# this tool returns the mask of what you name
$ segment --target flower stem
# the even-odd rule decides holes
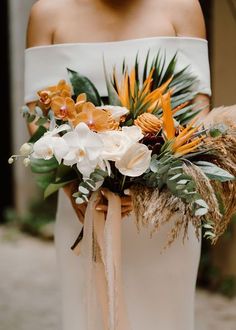
[[[125,183],[126,177],[127,176],[123,176],[123,180],[122,180],[120,188],[121,192],[123,191]]]

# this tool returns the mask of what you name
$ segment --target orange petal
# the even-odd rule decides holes
[[[176,139],[173,145],[174,150],[175,149],[181,146],[192,137],[195,132],[199,129],[199,125],[198,127],[196,127],[187,132],[185,135],[181,135],[182,133],[183,132],[181,132],[179,136],[176,137]],[[180,138],[180,135],[182,136]]]
[[[82,93],[78,95],[76,101],[76,103],[81,102],[86,102],[87,101],[87,97],[86,93]]]
[[[52,100],[51,107],[54,112],[58,112],[61,108],[61,107],[65,105],[65,100],[64,98],[59,96],[55,96]]]
[[[170,95],[169,91],[166,95],[161,97],[162,106],[163,112],[163,127],[166,134],[168,140],[170,140],[174,138],[175,136],[175,131],[174,120],[172,115],[171,102]]]
[[[186,150],[188,150],[192,148],[192,147],[199,146],[199,145],[201,142],[205,137],[206,136],[198,138],[197,138],[191,142],[188,143],[176,149],[176,153],[180,153]]]
[[[136,72],[135,74],[135,69],[134,67],[131,71],[130,76],[130,89],[132,97],[134,97],[135,88],[136,78],[135,80]]]

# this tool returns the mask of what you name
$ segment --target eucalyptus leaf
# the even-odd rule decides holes
[[[216,236],[215,234],[210,231],[207,231],[204,233],[204,237],[213,238]]]
[[[89,190],[86,188],[81,184],[80,184],[79,188],[79,192],[81,192],[83,194],[88,195],[89,194]]]
[[[197,209],[196,209],[194,214],[196,215],[194,216],[202,216],[207,214],[209,210],[207,209],[209,208],[202,207]]]
[[[30,115],[26,117],[27,121],[27,123],[31,123],[35,120],[36,116],[35,114],[30,114]]]
[[[199,199],[195,200],[195,203],[204,208],[209,208],[209,207],[206,202],[202,199]]]
[[[219,124],[221,125],[215,125],[214,127],[210,128],[209,134],[210,132],[211,137],[217,137],[222,135],[226,133],[229,127],[224,124]]]
[[[169,178],[170,181],[175,180],[181,176],[182,176],[182,173],[179,173],[173,176],[174,177]]]
[[[211,225],[207,223],[202,225],[204,226],[203,227],[207,229],[211,229],[215,228]]]
[[[76,201],[76,204],[83,204],[85,202],[83,198],[79,197],[77,197],[75,201]]]
[[[48,118],[42,117],[38,119],[35,124],[38,126],[42,126],[47,123],[48,120],[46,119]]]
[[[196,163],[194,164],[200,167],[202,171],[206,174],[208,178],[212,180],[216,180],[221,182],[232,181],[230,180],[235,180],[235,177],[225,170],[212,163],[204,161],[198,161],[193,163]]]

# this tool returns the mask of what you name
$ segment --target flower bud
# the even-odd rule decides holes
[[[19,151],[20,153],[20,155],[24,156],[28,156],[32,151],[32,146],[28,143],[24,143],[21,147]]]
[[[23,161],[23,165],[24,163],[25,167],[29,167],[28,166],[30,163],[30,159],[29,158],[25,158]]]
[[[12,157],[11,156],[8,160],[9,165],[10,164],[14,163],[14,158]]]

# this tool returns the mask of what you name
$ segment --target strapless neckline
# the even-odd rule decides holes
[[[157,36],[151,37],[116,41],[81,43],[67,43],[37,46],[26,49],[25,54],[25,103],[31,102],[37,99],[37,91],[48,86],[53,85],[61,79],[68,81],[68,77],[67,68],[79,72],[90,79],[96,87],[101,96],[107,96],[107,91],[104,73],[104,59],[106,66],[107,72],[112,72],[115,66],[117,69],[118,80],[120,77],[123,60],[130,69],[134,65],[137,55],[140,68],[140,77],[141,77],[147,55],[152,59],[161,51],[165,57],[165,65],[178,53],[178,60],[176,64],[176,72],[181,70],[187,67],[191,67],[192,74],[197,77],[198,81],[194,87],[197,92],[211,95],[210,83],[207,40],[195,37],[175,36],[165,37]]]
[[[25,52],[30,51],[34,49],[45,48],[63,47],[70,46],[68,47],[75,46],[83,46],[87,47],[91,46],[92,47],[97,46],[97,47],[118,45],[130,43],[141,43],[149,41],[158,40],[170,40],[179,42],[182,41],[190,41],[207,43],[209,42],[205,39],[199,37],[181,36],[153,36],[155,37],[150,37],[136,38],[120,40],[112,41],[87,42],[74,42],[58,43],[47,45],[42,45],[30,47],[25,49]]]

